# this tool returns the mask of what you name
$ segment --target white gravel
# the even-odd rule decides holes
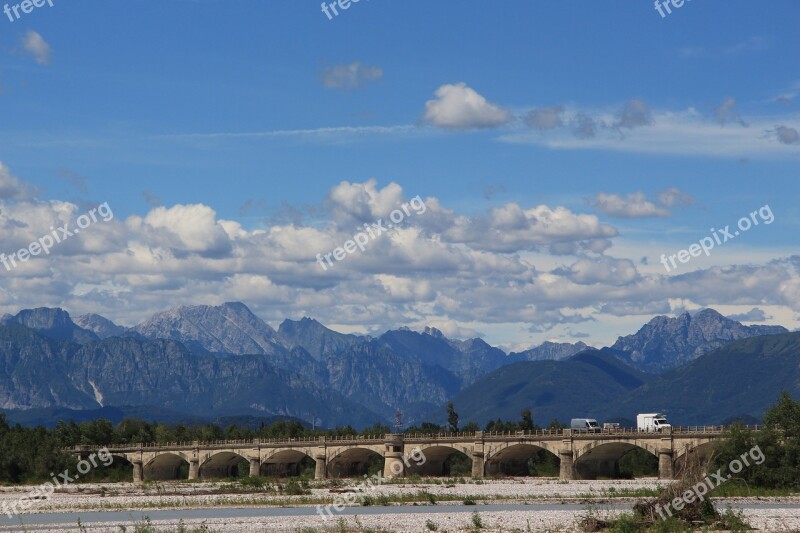
[[[242,506],[246,505],[285,504],[287,500],[302,503],[303,497],[282,496],[273,492],[234,494],[208,494],[226,484],[220,483],[177,483],[166,482],[142,486],[129,483],[71,485],[53,495],[50,499],[33,502],[31,508],[21,513],[66,512],[81,510],[111,510],[166,509],[231,505]],[[368,489],[363,492],[374,497],[384,494],[391,498],[403,494],[414,494],[422,490],[440,498],[444,496],[460,499],[470,498],[508,501],[510,497],[520,501],[548,499],[553,500],[607,496],[610,491],[618,492],[627,490],[654,489],[664,485],[656,479],[563,482],[556,479],[544,478],[518,478],[516,479],[461,483],[450,483],[446,480],[439,484],[420,483],[414,484],[387,484],[375,486],[373,490]],[[0,487],[0,506],[4,502],[10,504],[32,491],[34,486],[20,487]],[[330,488],[315,488],[313,483],[311,498],[332,500],[338,496],[330,492]],[[358,488],[358,482],[348,481],[348,485]]]
[[[563,482],[554,479],[520,478],[516,479],[450,484],[385,484],[367,492],[373,497],[383,493],[391,497],[424,490],[438,498],[447,496],[459,499],[451,504],[442,500],[434,512],[394,513],[341,517],[352,531],[361,531],[367,528],[382,532],[417,533],[429,531],[425,524],[429,521],[436,525],[439,532],[464,532],[472,529],[473,512],[478,511],[485,532],[576,531],[576,522],[584,512],[569,510],[536,510],[481,511],[483,502],[507,503],[511,501],[538,503],[570,503],[596,501],[601,515],[614,515],[615,511],[602,510],[603,502],[622,503],[630,500],[604,499],[610,492],[658,487],[664,484],[655,479]],[[130,484],[71,485],[66,492],[57,493],[50,500],[36,501],[25,514],[103,510],[147,510],[166,509],[174,511],[182,508],[247,507],[258,501],[262,508],[266,501],[285,504],[287,499],[298,505],[303,497],[290,497],[265,493],[251,494],[208,494],[224,485],[219,483],[161,483],[142,486]],[[307,516],[209,519],[204,522],[213,532],[284,532],[315,531],[319,533],[341,531],[337,516],[324,522],[318,515]],[[765,508],[746,510],[745,515],[752,525],[764,531],[788,531],[800,529],[800,517],[797,509]],[[0,487],[0,503],[11,503],[31,491],[33,487]],[[120,524],[132,531],[133,522],[84,525],[85,531],[121,533]],[[30,528],[26,531],[79,531],[77,525]],[[158,531],[175,531],[178,524],[173,520],[152,522]],[[324,497],[331,500],[337,497],[328,487],[312,489],[312,498]],[[739,499],[730,501],[734,506],[738,503],[758,503],[767,505],[776,499]],[[460,500],[469,497],[479,499],[478,504],[466,511]],[[189,528],[200,526],[204,520],[185,520]],[[777,501],[798,503],[799,498],[782,498]],[[19,530],[19,526],[12,529],[0,527],[0,531]]]

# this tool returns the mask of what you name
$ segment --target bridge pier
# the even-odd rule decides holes
[[[315,454],[315,480],[322,480],[326,479],[327,475],[327,465],[326,456],[323,448],[323,451]]]
[[[483,450],[478,452],[473,452],[472,457],[472,470],[471,474],[472,478],[484,478],[485,459]]]
[[[260,474],[261,462],[259,458],[249,458],[249,477],[258,477]]]
[[[387,478],[396,478],[405,476],[405,466],[403,460],[403,452],[386,451],[384,455],[384,469],[383,476]]]
[[[485,453],[483,437],[483,431],[476,431],[475,440],[473,445],[471,478],[483,478],[485,474]]]
[[[577,476],[576,475],[573,456],[573,451],[570,449],[559,449],[560,467],[559,480],[575,480]]]
[[[188,480],[195,480],[199,478],[199,459],[194,458],[189,460],[189,465]]]
[[[142,460],[136,460],[136,459],[132,461],[133,467],[133,483],[139,483],[143,482],[143,465]]]
[[[404,438],[402,434],[385,434],[384,469],[383,475],[387,478],[396,478],[405,476],[404,451]]]
[[[673,453],[672,449],[666,448],[661,448],[659,451],[659,479],[669,480],[674,479],[674,468]]]

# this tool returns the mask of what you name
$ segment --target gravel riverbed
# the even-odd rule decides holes
[[[172,518],[153,520],[153,526],[159,531],[177,531],[181,509],[228,509],[224,516],[201,519],[188,518],[184,522],[189,529],[205,524],[212,532],[340,532],[344,523],[350,531],[403,532],[426,532],[433,526],[440,532],[457,532],[474,530],[474,512],[478,513],[484,532],[577,531],[576,524],[591,506],[600,516],[611,516],[621,511],[604,507],[634,502],[635,490],[661,488],[665,482],[653,479],[562,482],[556,479],[519,478],[514,479],[458,482],[385,484],[367,490],[355,480],[336,487],[311,484],[311,495],[289,496],[268,492],[234,493],[235,485],[223,483],[154,483],[139,485],[125,483],[72,485],[45,500],[34,501],[11,522],[4,515],[0,524],[0,531],[21,531],[20,522],[30,524],[25,531],[78,531],[77,516],[96,511],[131,512],[130,519],[109,522],[83,521],[85,531],[122,532],[121,525],[133,532],[134,518],[163,510],[172,512]],[[745,517],[761,531],[788,531],[800,529],[800,498],[748,498],[730,499],[723,502],[735,507],[746,503]],[[269,516],[269,508],[280,509],[306,507],[313,503],[341,501],[344,494],[332,492],[347,487],[358,492],[354,496],[356,504],[326,520],[306,509],[306,516]],[[365,495],[375,498],[384,495],[392,500],[417,494],[424,490],[438,504],[422,503],[423,507],[404,506],[402,513],[390,507],[362,507],[358,504]],[[0,487],[0,506],[13,504],[35,487]],[[37,521],[36,514],[64,513],[68,516],[60,524],[46,525]],[[531,509],[519,509],[519,504],[507,510],[481,509],[491,503],[531,504]],[[237,509],[266,509],[263,516],[237,516]],[[464,506],[466,499],[475,499],[477,506]],[[784,508],[777,504],[788,504],[792,506]],[[547,503],[546,509],[535,508]]]

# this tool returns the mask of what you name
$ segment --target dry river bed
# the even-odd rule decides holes
[[[345,486],[318,485],[312,482],[310,495],[291,496],[268,492],[239,492],[236,484],[203,482],[199,483],[156,482],[140,485],[126,483],[73,485],[60,490],[48,500],[37,500],[13,519],[0,515],[0,531],[97,531],[120,532],[123,524],[129,532],[146,516],[151,517],[153,526],[160,531],[177,531],[179,519],[183,519],[189,531],[203,524],[211,531],[264,531],[309,533],[343,531],[422,532],[427,531],[452,532],[473,530],[476,511],[485,532],[538,531],[575,531],[575,523],[593,506],[598,515],[611,515],[621,512],[636,499],[634,490],[656,489],[664,484],[655,479],[562,482],[556,479],[519,478],[459,483],[443,479],[439,485],[427,482],[383,485],[368,488],[353,480],[346,484],[357,493],[339,493]],[[787,531],[800,529],[800,498],[744,498],[725,501],[735,508],[743,505],[745,515],[752,525],[764,531]],[[0,487],[0,509],[8,508],[35,488],[30,487]],[[355,502],[341,512],[331,509],[332,516],[325,520],[317,513],[317,504],[341,502],[346,497]],[[391,503],[405,498],[406,504],[360,506],[364,495],[376,499],[385,495]],[[79,516],[84,526],[83,530],[76,527]],[[464,505],[464,500],[474,500],[476,505]]]

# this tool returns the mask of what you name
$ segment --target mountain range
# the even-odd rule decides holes
[[[21,412],[36,409],[38,421],[64,416],[64,409],[82,411],[114,409],[151,413],[151,418],[243,416],[291,416],[327,427],[348,424],[359,427],[392,420],[396,409],[402,409],[407,425],[441,418],[444,403],[454,400],[464,420],[514,419],[523,408],[533,408],[537,418],[583,416],[592,413],[629,418],[639,404],[662,410],[682,405],[669,395],[671,379],[700,388],[714,385],[702,380],[716,369],[731,391],[743,386],[723,371],[720,353],[746,340],[793,337],[781,326],[745,326],[710,309],[673,318],[655,317],[635,334],[619,338],[610,348],[595,349],[583,343],[547,343],[510,355],[480,339],[454,340],[432,327],[419,333],[403,327],[375,337],[338,333],[310,318],[283,321],[276,331],[239,302],[211,306],[184,306],[158,313],[130,329],[93,313],[71,319],[66,310],[45,308],[25,310],[0,318],[0,408],[22,417]],[[710,410],[698,412],[686,407],[676,411],[690,423],[709,423],[737,415],[761,416],[762,404],[745,401],[749,393],[730,405],[712,405]],[[764,364],[790,369],[794,345],[789,340],[786,349]],[[776,397],[776,379],[748,384],[750,393]],[[757,344],[745,344],[745,351],[767,348]],[[800,387],[790,381],[781,385],[797,391]]]

